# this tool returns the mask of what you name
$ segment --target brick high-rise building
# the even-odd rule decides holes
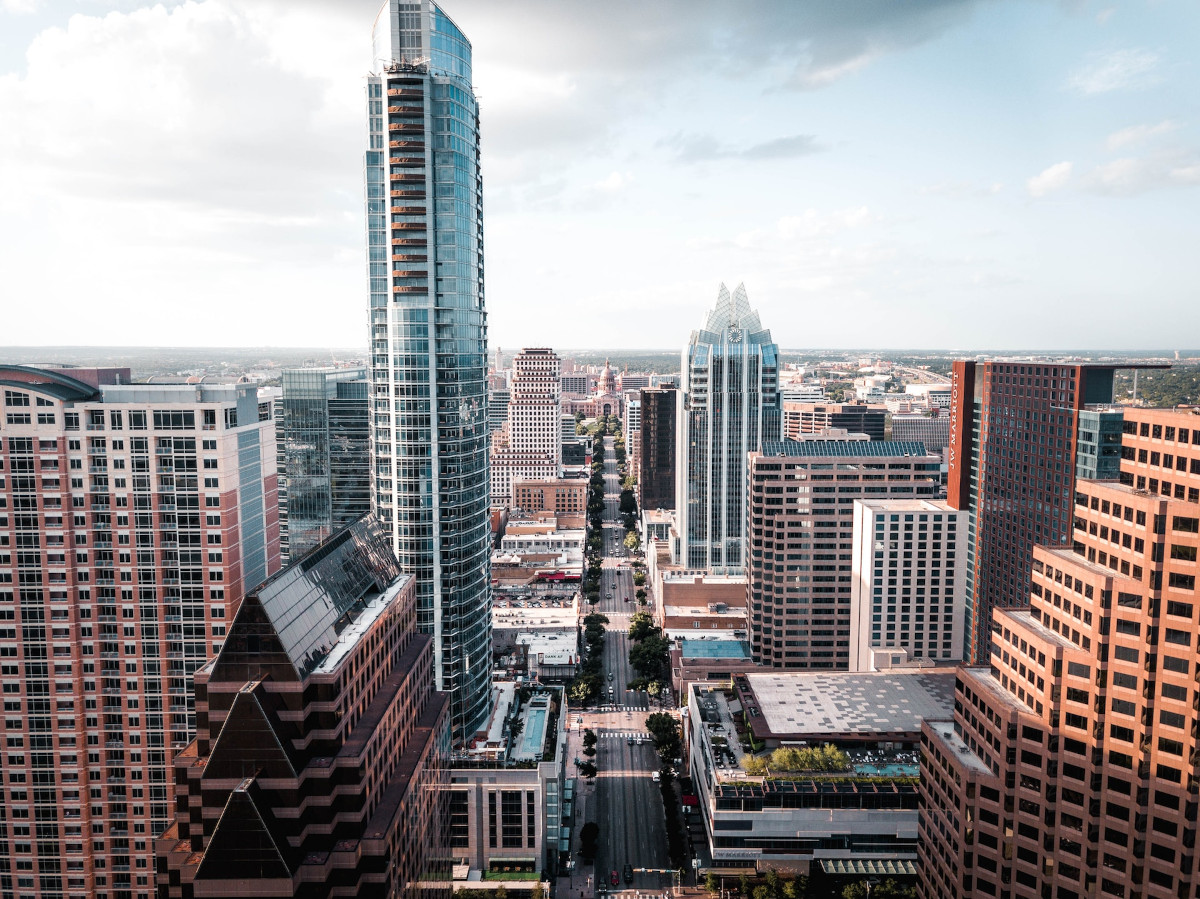
[[[931,499],[937,497],[939,460],[918,443],[901,444],[889,441],[813,441],[771,442],[749,456],[747,564],[747,591],[751,649],[756,662],[774,667],[848,670],[850,655],[855,499]]]
[[[172,816],[168,785],[171,755],[195,735],[192,674],[220,649],[243,594],[280,567],[274,432],[269,403],[260,404],[256,389],[247,385],[129,385],[129,369],[1,367],[0,455],[0,683],[4,696],[3,806],[9,823],[0,831],[0,892],[10,895],[149,898],[154,892],[153,842]]]
[[[369,405],[369,384],[364,366],[293,369],[283,371],[279,426],[277,434],[280,505],[281,555],[284,563],[298,558],[370,510]]]
[[[439,802],[443,761],[449,745],[448,696],[434,691],[431,636],[416,633],[414,578],[400,571],[390,547],[390,534],[371,515],[334,535],[315,552],[278,573],[245,597],[219,655],[196,674],[197,737],[175,757],[175,818],[157,843],[159,897],[292,896],[307,899],[335,896],[384,897],[417,896],[441,880],[449,897],[448,869],[435,874],[435,866],[446,859]]]
[[[562,472],[561,413],[561,367],[559,358],[551,349],[531,348],[520,351],[514,358],[508,414],[507,430],[493,447],[491,454],[491,479],[492,501],[499,504],[511,502],[513,486],[516,481],[558,479]]]
[[[1200,885],[1200,854],[1196,852],[1197,809],[1200,804],[1200,730],[1196,724],[1199,626],[1196,585],[1200,567],[1200,417],[1195,411],[1129,409],[1124,424],[1120,481],[1079,480],[1071,497],[1071,546],[1038,545],[1023,580],[1030,595],[1024,607],[994,610],[991,667],[960,669],[953,721],[927,722],[922,736],[921,893],[925,898],[1003,896],[1015,899],[1110,897],[1153,899],[1196,895]]]
[[[990,620],[993,609],[1017,607],[1026,603],[1026,577],[1034,544],[1068,545],[1070,539],[1071,507],[1077,465],[1088,465],[1087,448],[1099,445],[1122,413],[1101,408],[1112,401],[1114,366],[1032,362],[990,362],[955,361],[953,368],[948,500],[954,508],[968,511],[972,548],[967,567],[968,641],[964,657],[975,662],[989,659]]]
[[[640,394],[641,421],[637,460],[638,469],[637,488],[640,495],[641,507],[645,509],[675,509],[676,426],[678,390],[672,385],[642,390]]]

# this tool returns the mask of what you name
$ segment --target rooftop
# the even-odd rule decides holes
[[[775,737],[803,737],[842,734],[863,735],[897,733],[918,734],[923,719],[952,716],[955,675],[953,668],[916,671],[855,673],[845,672],[787,672],[753,673],[741,676],[751,689],[758,713]]]
[[[761,456],[808,457],[901,457],[930,455],[921,441],[829,441],[825,440],[805,441],[782,440],[784,441],[764,441]]]
[[[979,773],[991,775],[992,771],[979,757],[975,755],[956,732],[952,721],[940,720],[927,722],[929,728],[941,738],[944,745],[953,753],[960,764]]]

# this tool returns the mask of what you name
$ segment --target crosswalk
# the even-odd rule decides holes
[[[624,740],[631,738],[635,739],[640,738],[646,741],[650,740],[649,733],[644,731],[633,731],[611,732],[606,731],[598,735],[599,740],[608,738]]]

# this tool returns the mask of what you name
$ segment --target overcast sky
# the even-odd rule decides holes
[[[444,6],[474,44],[475,84],[482,108],[487,303],[492,346],[681,347],[716,299],[719,282],[739,283],[783,347],[1168,348],[1200,345],[1200,5],[1192,0],[1116,3],[853,0],[445,0]],[[81,344],[360,346],[366,335],[362,195],[363,96],[374,0],[214,0],[146,6],[134,0],[0,0],[0,344]]]

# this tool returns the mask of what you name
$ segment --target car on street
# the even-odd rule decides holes
[[[620,884],[620,880],[618,872],[615,869],[610,872],[610,882],[612,886],[617,886]]]
[[[634,741],[632,737],[628,737],[630,738],[627,738],[627,745],[631,746],[634,745]]]
[[[656,783],[661,782],[661,777],[660,772],[656,771],[652,773],[652,781]]]
[[[628,885],[633,884],[633,869],[631,864],[625,863],[623,870],[624,882]]]
[[[612,682],[614,678],[613,672],[609,671],[607,675],[608,682]]]

